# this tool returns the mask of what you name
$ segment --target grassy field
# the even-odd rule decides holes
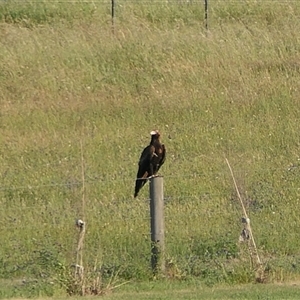
[[[149,131],[159,129],[168,152],[167,161],[161,170],[164,180],[167,270],[167,277],[179,279],[198,278],[204,285],[249,283],[255,281],[255,271],[246,248],[238,243],[243,213],[225,159],[229,160],[251,221],[253,232],[268,282],[292,280],[300,274],[299,213],[299,138],[300,6],[297,1],[249,1],[211,1],[209,13],[209,31],[204,30],[204,6],[199,3],[120,2],[116,8],[114,34],[111,24],[109,3],[100,2],[26,1],[22,2],[6,1],[0,3],[0,204],[0,218],[2,247],[0,257],[0,278],[22,281],[1,297],[64,294],[73,283],[69,265],[76,263],[76,250],[79,234],[74,225],[77,218],[82,218],[87,223],[83,256],[87,285],[113,285],[117,282],[151,279],[150,259],[148,186],[144,188],[137,199],[132,199],[139,153],[149,143]]]
[[[264,284],[266,285],[256,284],[230,285],[219,285],[212,287],[208,287],[197,281],[181,282],[177,281],[169,282],[159,281],[161,282],[146,282],[134,283],[115,290],[104,293],[101,298],[105,300],[130,300],[135,298],[141,300],[173,300],[171,299],[180,300],[203,299],[208,300],[220,299],[225,300],[229,299],[250,300],[258,299],[291,300],[295,300],[299,299],[300,292],[299,287],[299,282],[294,282],[290,284]],[[70,299],[69,297],[63,296],[56,296],[55,299],[62,300]],[[36,299],[44,300],[51,299],[47,297],[39,297]],[[82,299],[82,297],[73,296],[72,299]],[[93,299],[96,297],[88,296],[84,299]],[[13,298],[17,300],[21,298]]]
[[[229,299],[251,300],[256,299],[276,299],[280,300],[287,299],[299,299],[300,292],[298,282],[291,285],[262,285],[250,284],[246,285],[224,286],[208,287],[198,282],[183,282],[179,283],[174,282],[168,283],[160,282],[162,283],[151,283],[153,284],[146,283],[125,287],[119,291],[106,295],[103,299],[116,300],[120,299],[128,300],[136,298],[141,300],[152,299],[169,300],[173,299],[180,300],[205,299],[207,300],[220,299],[224,300]]]

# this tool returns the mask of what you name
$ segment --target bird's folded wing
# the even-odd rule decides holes
[[[144,164],[145,163],[150,163],[150,161],[153,155],[155,150],[153,146],[150,145],[146,147],[143,151],[140,157],[139,164],[140,166]]]

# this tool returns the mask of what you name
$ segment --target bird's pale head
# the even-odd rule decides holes
[[[160,136],[160,134],[158,130],[154,130],[150,132],[150,135],[153,136]]]

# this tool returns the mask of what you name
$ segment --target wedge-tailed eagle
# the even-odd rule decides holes
[[[137,196],[140,190],[145,184],[150,177],[157,175],[160,168],[164,163],[166,158],[166,150],[164,145],[160,141],[160,135],[159,131],[155,130],[151,132],[151,139],[150,143],[142,152],[139,160],[138,167],[137,177],[136,179],[134,197],[138,197]]]

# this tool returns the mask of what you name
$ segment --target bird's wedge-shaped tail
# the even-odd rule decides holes
[[[164,145],[160,141],[160,133],[156,130],[151,132],[151,140],[149,146],[145,147],[141,154],[138,165],[138,170],[135,185],[134,197],[136,197],[141,189],[145,184],[150,177],[157,175],[158,171],[165,161],[166,157],[166,150]]]

